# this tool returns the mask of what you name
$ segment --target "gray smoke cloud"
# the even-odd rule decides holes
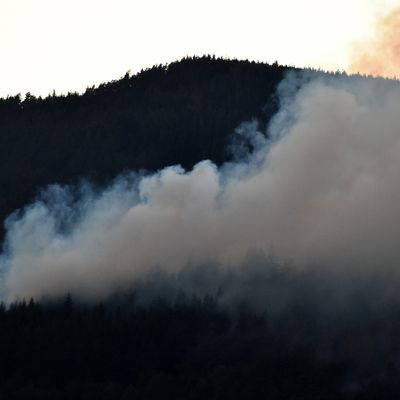
[[[103,299],[119,291],[127,290],[156,268],[169,273],[179,273],[189,265],[200,265],[215,262],[223,269],[242,265],[249,251],[256,249],[267,254],[271,251],[281,263],[291,259],[300,270],[316,267],[340,273],[355,272],[365,274],[397,274],[399,261],[400,147],[400,86],[395,82],[378,79],[308,76],[293,73],[286,78],[279,89],[281,108],[270,124],[267,134],[260,132],[256,121],[243,124],[236,134],[251,145],[250,154],[239,147],[237,160],[218,169],[211,161],[200,162],[188,173],[178,166],[169,167],[151,176],[130,175],[121,177],[100,194],[85,184],[76,197],[68,187],[53,186],[46,189],[39,200],[9,218],[6,223],[7,233],[1,261],[3,299],[7,301],[23,298],[55,298],[68,292],[80,298],[90,300]]]

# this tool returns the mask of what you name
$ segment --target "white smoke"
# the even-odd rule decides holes
[[[253,148],[251,155],[219,169],[209,161],[202,161],[190,173],[177,166],[167,168],[153,175],[140,178],[135,175],[122,177],[101,193],[95,193],[87,187],[82,188],[78,201],[74,201],[70,189],[56,186],[48,188],[43,198],[7,220],[7,236],[1,266],[4,276],[4,299],[55,297],[68,293],[86,299],[100,299],[120,290],[127,289],[156,266],[168,272],[179,272],[189,264],[201,264],[213,260],[224,266],[238,266],[250,250],[257,249],[268,252],[272,249],[279,260],[292,259],[301,269],[313,265],[345,271],[349,269],[381,274],[396,273],[399,262],[400,212],[400,86],[396,83],[382,80],[333,78],[301,79],[291,76],[281,84],[281,109],[269,127],[270,142],[258,131],[256,122],[243,125],[238,132],[249,139]]]

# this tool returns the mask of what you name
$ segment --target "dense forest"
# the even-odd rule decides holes
[[[381,281],[374,276],[322,274],[319,269],[303,271],[262,256],[261,261],[251,260],[235,271],[197,265],[170,276],[154,273],[125,292],[112,295],[102,302],[85,302],[66,293],[63,299],[21,299],[11,304],[0,303],[0,399],[26,400],[31,399],[124,399],[309,399],[332,400],[397,398],[400,379],[400,302],[397,295],[399,282],[385,276]],[[53,183],[74,184],[87,180],[100,187],[125,171],[155,171],[177,163],[187,169],[207,158],[220,165],[232,158],[229,148],[233,133],[240,124],[253,118],[266,125],[279,107],[276,89],[291,67],[209,57],[189,58],[167,65],[160,65],[87,90],[84,94],[51,95],[44,99],[28,94],[0,99],[0,221],[32,200],[41,188]]]
[[[239,301],[228,304],[221,302],[220,295],[191,296],[182,291],[173,296],[160,296],[143,303],[137,295],[140,291],[118,296],[108,302],[95,305],[80,304],[68,295],[57,303],[16,302],[8,308],[0,307],[0,399],[27,399],[240,399],[371,399],[396,398],[399,391],[399,368],[400,302],[382,301],[380,294],[370,290],[375,285],[367,280],[355,287],[350,280],[338,281],[329,288],[326,284],[318,288],[318,276],[296,274],[281,267],[273,271],[256,273],[253,278],[269,292],[274,288],[279,293],[288,292],[287,303],[278,313],[274,309],[275,303],[266,300],[264,309],[257,309],[251,302]],[[350,284],[351,289],[345,294],[342,289]],[[346,304],[341,304],[340,297],[346,297]]]
[[[198,299],[172,304],[160,300],[145,308],[122,308],[107,309],[102,305],[92,308],[77,308],[69,297],[64,304],[45,308],[32,302],[15,305],[8,311],[0,309],[0,353],[2,357],[0,368],[0,398],[21,399],[178,399],[211,399],[288,398],[305,399],[314,398],[323,399],[344,398],[338,390],[345,379],[347,364],[325,362],[319,359],[311,344],[292,344],[268,326],[268,320],[261,315],[255,315],[244,309],[233,316],[219,308],[212,298]],[[286,324],[298,323],[289,319]]]
[[[83,95],[73,93],[63,96],[50,96],[44,99],[37,98],[28,93],[23,99],[19,95],[0,100],[0,184],[2,191],[0,202],[0,220],[32,200],[38,189],[53,183],[72,183],[84,178],[96,183],[102,183],[127,170],[157,170],[169,165],[179,164],[188,169],[203,159],[210,159],[219,164],[227,159],[226,147],[230,137],[240,123],[257,116],[266,123],[277,108],[273,97],[274,91],[287,68],[277,65],[203,57],[186,59],[167,65],[159,65],[132,76],[128,73],[121,79],[87,89]]]

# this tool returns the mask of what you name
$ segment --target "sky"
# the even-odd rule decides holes
[[[336,70],[346,70],[351,63],[351,56],[356,42],[365,42],[373,36],[377,18],[395,6],[400,6],[400,0],[222,0],[145,0],[0,0],[0,96],[30,93],[44,96],[55,90],[57,94],[72,91],[82,91],[87,87],[119,78],[129,70],[134,73],[155,64],[171,62],[188,55],[214,54],[219,56],[269,62],[277,61],[281,64]]]

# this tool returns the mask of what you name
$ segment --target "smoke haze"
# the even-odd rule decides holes
[[[381,76],[391,78],[400,78],[400,7],[397,7],[382,17],[378,19],[375,31],[375,35],[369,40],[356,44],[353,49],[353,58],[349,68],[349,72],[354,73],[360,73],[375,76]]]
[[[237,130],[236,161],[218,168],[211,161],[203,161],[187,172],[178,166],[169,167],[153,175],[141,176],[134,174],[122,176],[100,193],[86,184],[79,189],[55,186],[47,188],[36,202],[7,219],[7,234],[1,264],[3,276],[3,298],[7,301],[23,298],[56,298],[68,292],[77,297],[87,300],[103,299],[119,291],[128,290],[155,269],[171,274],[179,274],[189,265],[219,264],[219,269],[235,269],[246,263],[248,253],[255,250],[268,254],[272,251],[279,263],[292,262],[299,270],[318,269],[342,274],[396,276],[400,259],[398,250],[400,189],[399,161],[400,147],[400,87],[395,83],[380,79],[309,77],[293,73],[284,80],[278,90],[281,106],[266,132],[260,132],[257,121],[246,122]]]

